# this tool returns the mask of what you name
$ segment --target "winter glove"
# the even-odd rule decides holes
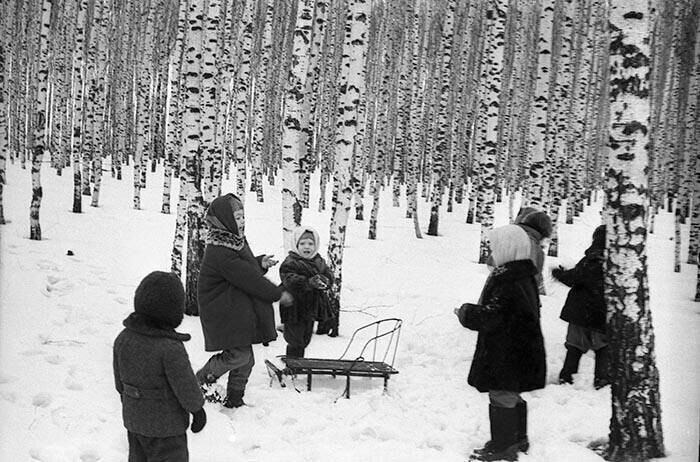
[[[319,274],[320,275],[316,275],[309,279],[309,284],[312,288],[316,289],[323,290],[327,288],[327,282],[324,281],[325,278]]]
[[[553,277],[558,280],[559,280],[564,271],[565,271],[563,267],[562,266],[558,266],[557,268],[552,269],[552,273],[551,271],[552,277]]]
[[[205,425],[207,420],[206,415],[204,408],[200,408],[200,409],[192,414],[193,418],[192,423],[190,428],[193,433],[197,433],[203,429]]]

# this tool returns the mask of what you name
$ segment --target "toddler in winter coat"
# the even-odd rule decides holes
[[[517,451],[526,452],[529,447],[527,432],[527,404],[520,396],[521,392],[544,388],[546,369],[544,344],[540,326],[540,301],[535,277],[537,270],[531,259],[531,242],[525,231],[517,225],[507,225],[490,231],[487,236],[494,268],[483,289],[479,304],[466,303],[454,311],[464,327],[478,331],[478,338],[467,382],[481,392],[488,392],[490,401],[489,414],[491,438],[483,448],[474,450],[470,458],[484,461],[505,460],[517,460]]]
[[[323,258],[318,254],[320,241],[318,233],[312,227],[299,227],[294,230],[293,238],[296,248],[290,251],[288,255],[280,267],[280,275],[283,286],[292,293],[294,300],[292,305],[280,308],[280,314],[281,320],[284,324],[284,337],[287,343],[286,353],[287,357],[304,357],[305,348],[309,345],[313,332],[313,324],[317,320],[321,323],[331,321],[337,314],[332,311],[328,292],[333,282],[333,275]]]
[[[205,217],[209,230],[205,240],[206,246],[200,269],[197,292],[200,319],[202,326],[206,351],[218,352],[195,374],[208,400],[217,401],[221,398],[211,391],[211,386],[223,375],[228,373],[226,392],[223,405],[230,408],[242,406],[246,385],[255,362],[252,345],[273,341],[277,338],[272,303],[279,300],[281,305],[291,303],[291,295],[264,277],[268,269],[277,263],[270,255],[254,256],[245,237],[245,217],[243,203],[232,193],[213,199],[207,210]]]
[[[113,349],[113,367],[116,389],[121,396],[123,420],[127,433],[129,448],[129,461],[149,461],[153,460],[188,461],[188,452],[186,430],[189,425],[189,413],[193,414],[191,430],[198,433],[206,424],[206,415],[203,406],[204,400],[183,344],[191,335],[175,332],[184,317],[184,289],[178,277],[171,273],[155,271],[145,277],[136,290],[134,298],[134,311],[123,322],[125,328],[116,338]]]
[[[571,288],[559,318],[569,323],[565,344],[567,352],[563,366],[559,376],[559,382],[563,384],[573,384],[573,374],[577,373],[581,356],[590,349],[595,351],[594,387],[598,389],[609,384],[608,368],[609,364],[609,351],[606,330],[606,306],[604,298],[604,254],[606,233],[605,224],[595,228],[590,247],[585,251],[585,255],[572,269],[566,270],[561,267],[552,270],[552,276]]]

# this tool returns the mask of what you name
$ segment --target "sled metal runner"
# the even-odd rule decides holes
[[[343,394],[346,398],[350,398],[350,377],[380,377],[384,379],[384,392],[388,391],[388,379],[399,372],[393,366],[399,339],[402,320],[397,318],[387,318],[366,325],[359,328],[354,332],[343,354],[337,359],[280,357],[286,367],[281,372],[278,368],[271,369],[272,364],[267,365],[272,379],[275,375],[283,387],[282,374],[294,376],[301,375],[307,375],[307,390],[311,391],[313,375],[329,375],[333,377],[346,376],[346,386]],[[355,359],[344,359],[360,331],[375,329],[373,336],[367,340],[359,354]],[[365,360],[364,355],[372,351],[371,360]],[[378,348],[378,339],[382,339],[385,346]]]

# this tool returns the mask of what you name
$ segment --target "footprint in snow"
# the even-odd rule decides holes
[[[124,297],[123,297],[119,296],[121,297],[116,297],[115,300],[119,303],[123,305],[125,305],[129,304],[130,300]]]
[[[51,394],[44,392],[42,392],[35,395],[32,399],[32,405],[36,407],[40,407],[44,408],[49,406],[53,400]]]
[[[20,352],[21,355],[26,356],[35,356],[48,354],[44,351],[35,349],[30,349],[32,350],[27,350]]]
[[[89,450],[83,451],[80,457],[81,462],[95,462],[100,461],[101,457],[98,450],[96,449],[91,449]]]
[[[10,375],[8,374],[0,373],[0,384],[12,383],[20,379],[16,376]]]
[[[75,379],[71,377],[67,377],[64,382],[65,387],[70,390],[77,391],[81,391],[84,389],[82,384],[80,383]]]
[[[60,355],[51,355],[44,358],[48,363],[56,365],[62,364],[65,360],[65,358]]]

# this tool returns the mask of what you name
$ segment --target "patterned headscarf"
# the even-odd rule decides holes
[[[244,233],[239,232],[233,215],[236,210],[243,210],[243,205],[239,198],[233,194],[231,193],[218,197],[212,201],[207,210],[205,215],[205,219],[209,229],[204,243],[230,248],[237,251],[243,248],[245,241]]]

